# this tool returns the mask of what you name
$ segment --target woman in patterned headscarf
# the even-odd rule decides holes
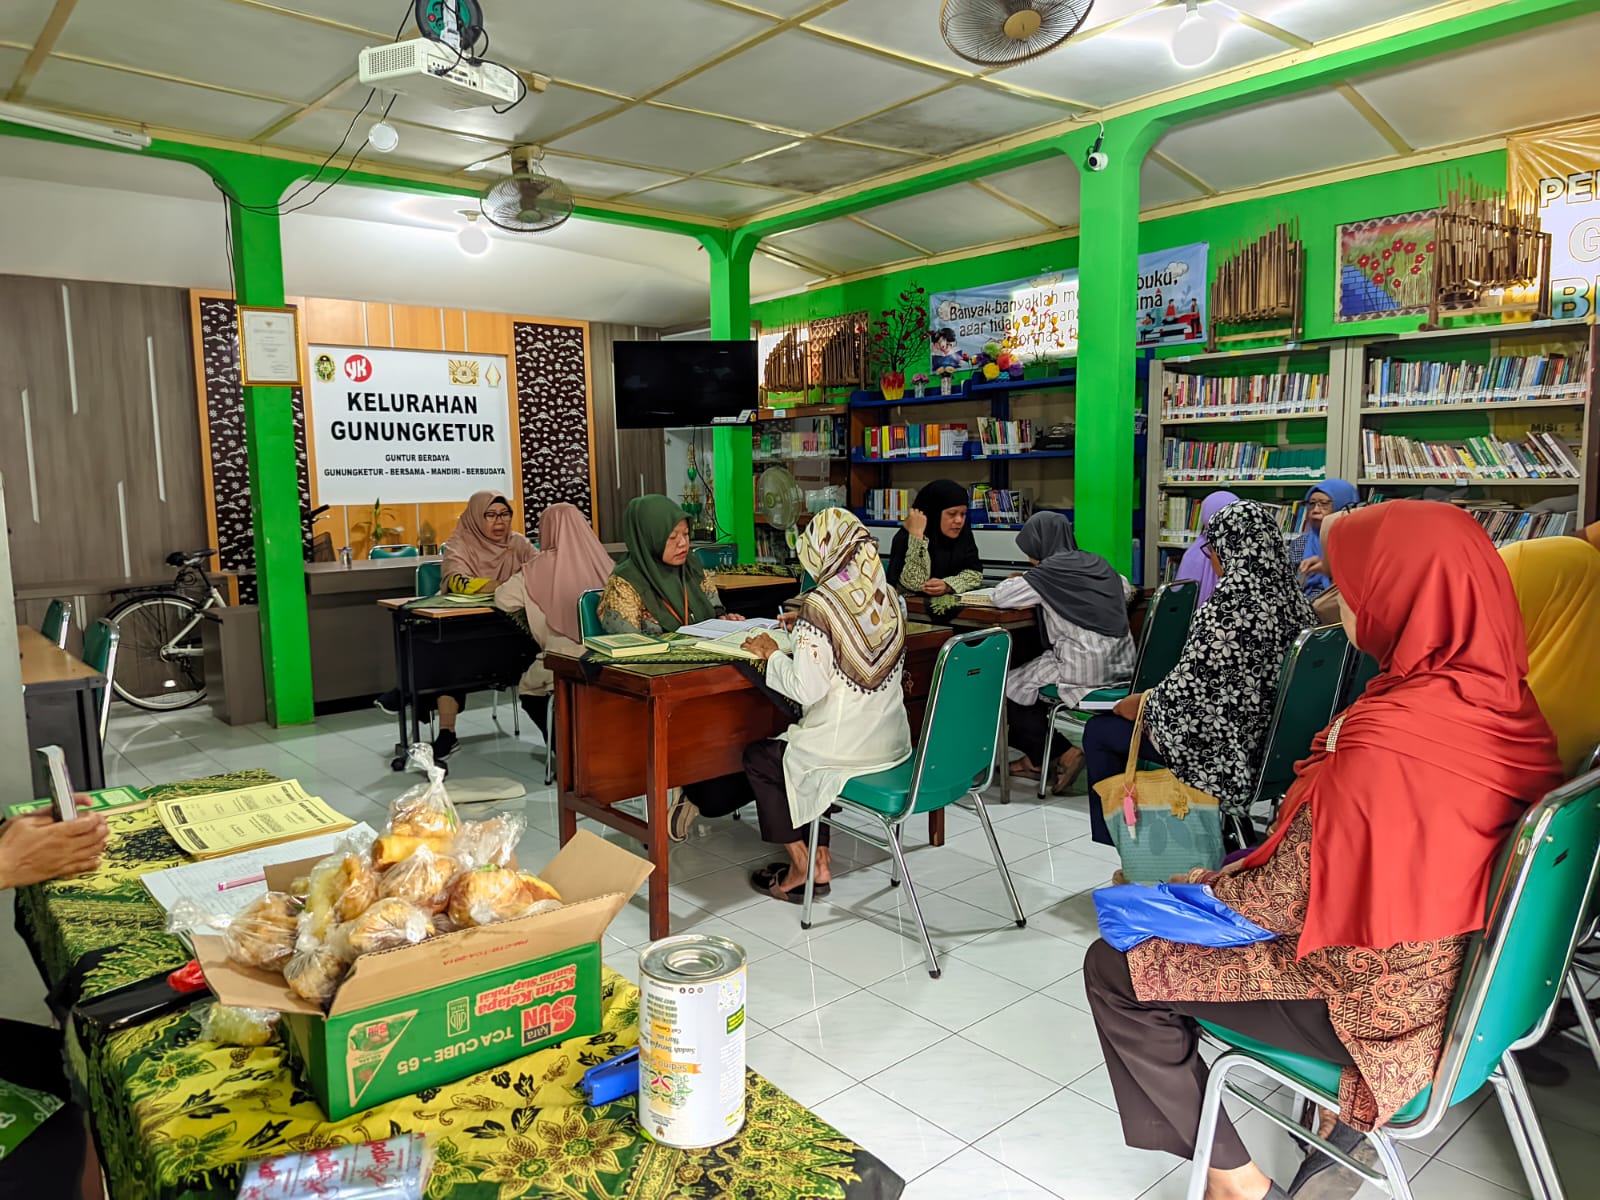
[[[801,536],[797,549],[801,564],[818,585],[804,596],[795,629],[793,654],[783,653],[773,638],[762,633],[744,645],[766,660],[766,683],[802,706],[803,716],[779,737],[749,745],[743,760],[755,796],[763,839],[786,848],[788,857],[752,874],[752,886],[781,900],[797,903],[802,899],[808,864],[807,826],[827,810],[849,778],[889,768],[907,759],[912,749],[902,690],[905,632],[897,598],[889,586],[874,538],[857,518],[840,508],[819,512]],[[819,831],[814,894],[827,895],[831,889],[827,825]]]
[[[1144,713],[1145,757],[1164,762],[1179,780],[1216,798],[1225,810],[1244,806],[1251,792],[1274,702],[1279,668],[1294,639],[1315,620],[1274,517],[1255,502],[1239,501],[1225,507],[1208,523],[1207,536],[1220,580],[1209,602],[1195,614],[1178,664],[1149,694]],[[1140,696],[1134,693],[1119,703],[1112,713],[1092,719],[1085,728],[1083,746],[1090,785],[1124,771]],[[1113,844],[1098,804],[1089,805],[1094,840]]]

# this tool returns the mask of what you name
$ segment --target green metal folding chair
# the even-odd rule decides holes
[[[1237,850],[1253,843],[1252,814],[1259,805],[1269,805],[1274,812],[1294,780],[1294,765],[1310,753],[1313,739],[1331,720],[1344,683],[1350,644],[1341,625],[1329,625],[1303,631],[1285,655],[1278,677],[1275,703],[1270,719],[1263,757],[1251,797],[1244,809],[1224,814],[1224,831]]]
[[[1308,1142],[1398,1200],[1411,1200],[1411,1192],[1395,1143],[1428,1136],[1452,1106],[1472,1096],[1488,1081],[1495,1088],[1534,1198],[1560,1200],[1565,1195],[1513,1051],[1535,1043],[1546,1031],[1582,929],[1600,859],[1600,771],[1592,771],[1553,791],[1525,814],[1511,840],[1491,886],[1487,927],[1472,940],[1446,1028],[1444,1049],[1433,1081],[1382,1127],[1365,1136],[1378,1155],[1378,1170],[1360,1164],[1229,1078],[1243,1068],[1260,1074],[1325,1108],[1338,1109],[1340,1066],[1278,1049],[1202,1020],[1201,1027],[1225,1048],[1211,1068],[1188,1189],[1189,1200],[1202,1200],[1218,1118],[1225,1095],[1236,1096],[1297,1138]]]
[[[1380,673],[1380,665],[1376,659],[1352,646],[1352,653],[1347,662],[1345,675],[1335,713],[1341,712],[1361,696],[1372,679]]]
[[[1567,995],[1574,1008],[1579,1030],[1600,1070],[1600,1030],[1589,1007],[1589,1000],[1581,972],[1598,974],[1592,956],[1586,957],[1575,957],[1564,982]],[[1600,888],[1592,898],[1585,919],[1581,943],[1591,942],[1600,932]],[[1600,745],[1596,745],[1588,758],[1584,772],[1593,772],[1600,764]]]
[[[1191,579],[1163,584],[1152,596],[1141,632],[1130,687],[1100,688],[1083,697],[1083,701],[1115,702],[1134,692],[1145,692],[1166,676],[1178,661],[1196,608],[1199,584]],[[1052,684],[1040,689],[1040,698],[1050,704],[1038,792],[1041,799],[1046,795],[1054,737],[1057,732],[1057,719],[1065,713],[1080,738],[1083,724],[1093,715],[1060,701],[1057,688]]]
[[[601,590],[589,590],[580,595],[578,605],[579,622],[581,634],[585,638],[603,635],[604,629],[599,616],[599,607],[602,594]]]
[[[107,678],[108,686],[98,690],[96,701],[99,712],[99,734],[103,743],[106,733],[113,690],[109,683],[113,679],[120,636],[118,628],[102,618],[94,622],[84,633],[83,662]]]
[[[419,551],[417,545],[375,545],[370,548],[368,554],[369,560],[377,560],[397,558],[408,558],[419,557]]]
[[[414,592],[419,596],[437,596],[442,590],[442,562],[426,562],[418,565],[415,572]]]
[[[50,601],[39,631],[42,636],[54,643],[61,649],[65,649],[71,624],[71,608],[65,601],[58,598]]]
[[[1017,928],[1027,923],[980,793],[993,781],[1010,645],[1009,635],[997,627],[956,635],[944,644],[936,661],[920,742],[912,757],[894,768],[849,780],[837,801],[845,810],[865,814],[885,827],[882,841],[853,828],[849,832],[889,851],[893,858],[891,885],[903,881],[922,936],[930,977],[939,978],[940,970],[901,847],[901,826],[912,815],[939,810],[970,796],[989,841],[994,859],[1014,910]],[[809,857],[801,926],[810,929],[819,831],[823,816],[811,823]]]

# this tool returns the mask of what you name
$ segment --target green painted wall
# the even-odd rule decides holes
[[[1414,167],[1306,190],[1142,222],[1140,234],[1141,253],[1192,242],[1210,242],[1213,271],[1219,251],[1239,240],[1251,239],[1279,220],[1298,217],[1301,236],[1307,246],[1307,338],[1316,338],[1416,328],[1417,317],[1343,325],[1334,324],[1335,227],[1341,223],[1437,206],[1442,189],[1464,178],[1500,188],[1506,185],[1506,153],[1494,151],[1434,165]],[[766,327],[864,309],[875,312],[890,304],[901,289],[915,281],[931,293],[1078,267],[1078,246],[1076,237],[932,266],[915,266],[862,280],[754,304],[754,317]],[[1062,171],[1075,169],[1063,160]]]

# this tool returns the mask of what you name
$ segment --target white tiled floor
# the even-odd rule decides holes
[[[882,1158],[907,1179],[911,1200],[965,1200],[973,1196],[1079,1200],[1181,1200],[1188,1171],[1173,1157],[1125,1148],[1080,976],[1084,953],[1097,934],[1089,890],[1109,878],[1115,858],[1089,841],[1083,797],[1038,799],[1019,787],[1010,806],[990,805],[1029,923],[1017,930],[975,816],[951,809],[948,845],[929,848],[920,829],[911,837],[910,868],[944,968],[942,979],[929,980],[903,889],[890,888],[884,855],[843,834],[835,839],[836,882],[808,932],[799,928],[799,910],[756,894],[746,883],[749,869],[774,858],[751,820],[706,822],[672,855],[674,929],[720,933],[744,944],[750,959],[749,1064]],[[119,708],[109,736],[107,778],[138,785],[256,766],[293,777],[349,815],[380,824],[389,801],[417,778],[389,771],[394,725],[373,710],[332,716],[302,728],[226,727],[202,709],[155,717]],[[1528,1193],[1497,1103],[1482,1096],[1458,1107],[1445,1127],[1403,1152],[1419,1200],[1501,1200]],[[529,821],[519,858],[537,865],[557,850],[555,809],[536,731],[512,738],[509,709],[501,705],[502,730],[489,719],[487,698],[476,698],[461,720],[462,746],[451,760],[452,778],[496,776],[516,779],[528,789],[525,799],[477,807],[481,812],[520,811]],[[1573,1079],[1561,1089],[1537,1091],[1536,1100],[1570,1195],[1586,1194],[1581,1181],[1600,1178],[1600,1078],[1587,1054],[1569,1042],[1559,1049]],[[649,939],[643,901],[637,897],[614,922],[604,944],[608,964],[636,978],[638,947]],[[1246,1142],[1282,1183],[1293,1174],[1296,1151],[1264,1117],[1251,1113],[1239,1123]],[[0,969],[11,979],[34,978],[8,920],[0,944]],[[13,987],[0,990],[0,1014],[42,1020],[38,995]]]

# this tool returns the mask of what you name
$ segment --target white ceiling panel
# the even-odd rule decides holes
[[[486,24],[491,36],[490,57],[563,79],[632,96],[643,94],[773,25],[770,19],[694,0],[542,0],[536,5],[501,3],[490,8]]]
[[[221,136],[247,137],[293,110],[287,107],[266,101],[237,97],[204,89],[53,58],[47,61],[29,88],[26,99],[37,104],[104,115],[109,118],[167,126]]]
[[[407,10],[409,6],[402,0],[399,4],[392,0],[272,0],[278,7],[327,19],[392,38],[404,15],[406,19],[401,33],[403,37],[415,35],[415,27]]]
[[[1079,222],[1081,185],[1079,169],[1067,156],[1059,155],[1046,161],[984,177],[985,184],[1065,228],[1074,226]]]
[[[395,150],[384,154],[371,149],[363,151],[358,168],[381,171],[386,162],[454,171],[495,153],[501,148],[496,143],[445,134],[409,125],[397,127],[400,140]],[[289,147],[322,155],[331,154],[350,125],[350,113],[319,111],[304,116],[269,140],[270,145]],[[369,110],[368,114],[358,119],[339,161],[363,144],[367,131],[376,120],[377,112]]]
[[[27,58],[27,51],[0,48],[0,93],[9,88]]]
[[[965,83],[838,130],[839,136],[919,153],[940,156],[982,142],[1065,120],[1072,116],[1072,110],[1052,104],[1019,98],[979,84]]]
[[[54,0],[9,0],[0,7],[0,39],[32,46],[54,6]]]
[[[1230,0],[1231,6],[1309,41],[1321,41],[1438,5],[1443,0],[1341,0],[1337,3],[1329,3],[1325,0]]]
[[[769,189],[716,182],[705,178],[676,183],[653,189],[630,199],[645,205],[719,217],[741,216],[795,198],[793,194]]]
[[[1152,159],[1147,159],[1141,170],[1140,195],[1140,207],[1142,211],[1167,205],[1182,203],[1200,198],[1205,194],[1184,179]]]
[[[1410,144],[1422,148],[1445,145],[1590,114],[1596,106],[1591,89],[1562,86],[1565,81],[1592,78],[1596,46],[1600,46],[1600,15],[1591,15],[1495,42],[1491,45],[1429,60],[1399,70],[1352,78],[1351,82]],[[1550,86],[1530,86],[1528,81],[1550,81]]]
[[[741,0],[747,7],[754,8],[781,18],[791,18],[823,6],[820,0]]]
[[[1238,67],[1289,50],[1282,41],[1242,25],[1209,4],[1202,11],[1219,26],[1220,41],[1217,55],[1202,68],[1188,69],[1176,65],[1170,54],[1171,38],[1183,16],[1182,5],[1153,10],[1094,37],[1069,41],[1065,46],[1037,60],[996,73],[995,78],[1052,95],[1096,106],[1108,105],[1196,80],[1206,75]]]
[[[822,140],[797,142],[785,149],[719,172],[721,177],[805,192],[815,192],[851,183],[902,168],[923,160],[895,153]]]
[[[267,96],[308,101],[322,96],[340,80],[357,72],[357,54],[371,42],[363,37],[272,14],[265,10],[211,0],[79,0],[55,47],[60,52]]]
[[[767,240],[775,249],[791,252],[841,273],[914,257],[914,252],[900,242],[850,221],[841,219],[775,236]]]
[[[394,117],[447,131],[492,138],[509,143],[543,142],[570,127],[618,106],[620,101],[552,83],[544,93],[530,92],[522,101],[505,113],[499,115],[490,107],[459,111],[425,103],[409,96],[399,96],[391,113]],[[367,91],[363,88],[359,92],[347,91],[341,95],[340,106],[351,112]]]
[[[966,247],[1047,232],[1050,227],[974,186],[958,186],[924,194],[865,211],[859,216],[881,228],[937,254]]]
[[[691,173],[723,165],[783,145],[791,138],[716,118],[640,106],[549,144],[551,149],[648,167],[659,167]]]
[[[754,47],[662,93],[662,102],[708,111],[735,114],[788,129],[818,132],[849,122],[863,113],[875,111],[938,87],[946,76],[904,65],[793,30]]]
[[[1294,96],[1178,127],[1157,142],[1157,149],[1219,191],[1244,188],[1333,168],[1387,158],[1396,152],[1383,137],[1341,94],[1325,91]],[[1291,130],[1316,131],[1313,137],[1284,136]]]
[[[843,5],[806,21],[806,27],[824,30],[867,44],[967,73],[980,70],[953,53],[940,35],[937,6],[900,3],[885,3],[881,0],[849,0]]]

